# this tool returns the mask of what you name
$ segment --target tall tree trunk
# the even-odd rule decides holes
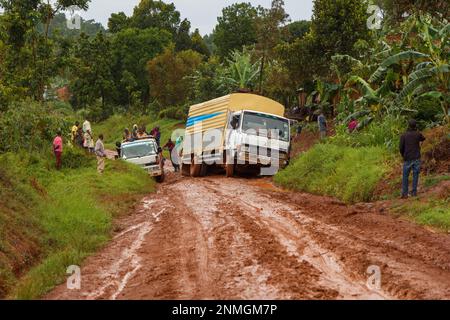
[[[259,93],[262,94],[263,94],[263,77],[265,64],[266,54],[264,49],[261,64],[260,74],[259,81]]]

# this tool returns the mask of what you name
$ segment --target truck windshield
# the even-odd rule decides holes
[[[289,121],[278,117],[264,114],[249,112],[245,112],[243,120],[243,132],[248,134],[254,132],[254,134],[262,135],[266,135],[274,131],[278,134],[278,139],[284,141],[288,142],[290,137],[289,128]]]
[[[122,146],[122,157],[129,159],[145,157],[147,156],[154,155],[157,153],[155,143],[151,142],[139,142],[141,143],[136,143],[124,146]]]

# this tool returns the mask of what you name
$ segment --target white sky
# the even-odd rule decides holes
[[[210,33],[216,24],[218,15],[220,15],[223,8],[231,4],[238,2],[250,2],[254,5],[261,5],[265,7],[270,7],[271,0],[242,0],[240,1],[232,0],[165,0],[165,2],[173,2],[183,18],[187,18],[192,23],[192,29],[199,28],[202,34]],[[108,19],[112,13],[116,13],[122,11],[129,15],[131,15],[135,6],[141,1],[138,0],[92,0],[88,11],[81,14],[85,19],[93,19],[107,26]],[[293,21],[298,20],[309,20],[312,15],[313,0],[285,0],[286,10]]]

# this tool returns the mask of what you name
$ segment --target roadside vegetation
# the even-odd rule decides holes
[[[318,144],[305,154],[294,160],[292,165],[280,173],[275,178],[275,182],[291,189],[304,191],[312,193],[334,196],[351,203],[357,202],[370,201],[376,186],[383,176],[388,170],[388,153],[381,147],[368,147],[354,148],[329,144]]]
[[[94,159],[67,145],[71,125],[87,118],[92,122],[95,139],[103,132],[107,148],[115,149],[115,143],[122,140],[123,130],[137,124],[150,130],[156,126],[161,127],[161,142],[165,143],[175,129],[183,129],[189,106],[237,91],[264,95],[285,105],[290,116],[302,122],[309,138],[317,134],[316,118],[319,110],[323,110],[331,125],[329,138],[318,145],[311,139],[305,147],[299,139],[293,149],[301,152],[287,169],[274,178],[277,183],[292,189],[334,196],[350,203],[382,199],[391,200],[398,193],[401,161],[397,151],[399,138],[409,118],[417,118],[428,139],[424,146],[424,187],[434,189],[447,181],[450,155],[449,134],[449,5],[446,1],[377,0],[384,17],[380,29],[368,29],[367,22],[371,20],[366,0],[315,0],[312,21],[291,21],[283,0],[273,0],[270,7],[253,6],[249,3],[235,3],[223,9],[211,34],[201,35],[177,9],[174,4],[153,0],[141,0],[131,15],[112,13],[107,29],[94,21],[82,21],[81,30],[67,30],[64,11],[74,4],[86,11],[91,0],[61,1],[0,1],[0,178],[0,297],[37,298],[63,279],[66,265],[78,263],[108,240],[114,216],[125,211],[140,196],[154,189],[153,182],[141,171],[120,162],[108,162],[106,173],[100,180],[96,175]],[[412,215],[421,223],[448,227],[448,194],[434,201],[402,204],[398,212]],[[55,171],[51,150],[52,139],[60,128],[65,140],[62,172]],[[353,117],[359,122],[356,132],[349,133],[346,126]]]
[[[18,104],[1,118],[0,142],[2,140],[2,151],[0,161],[0,297],[27,299],[39,298],[65,277],[67,266],[80,264],[86,256],[94,252],[110,238],[114,218],[125,213],[144,195],[155,190],[155,183],[139,168],[120,162],[108,162],[105,174],[100,178],[96,170],[95,157],[87,155],[80,149],[65,145],[63,160],[63,170],[57,171],[54,165],[54,158],[51,152],[51,140],[58,128],[63,128],[64,132],[69,132],[70,121],[75,114],[68,116],[51,106],[29,102]],[[23,125],[16,127],[22,121]]]

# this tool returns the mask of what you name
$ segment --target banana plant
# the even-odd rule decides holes
[[[223,70],[223,74],[220,78],[220,85],[225,88],[229,90],[249,91],[255,86],[260,70],[260,60],[259,60],[252,64],[250,52],[245,51],[241,52],[236,50],[231,54],[231,58],[227,59],[228,66]]]

